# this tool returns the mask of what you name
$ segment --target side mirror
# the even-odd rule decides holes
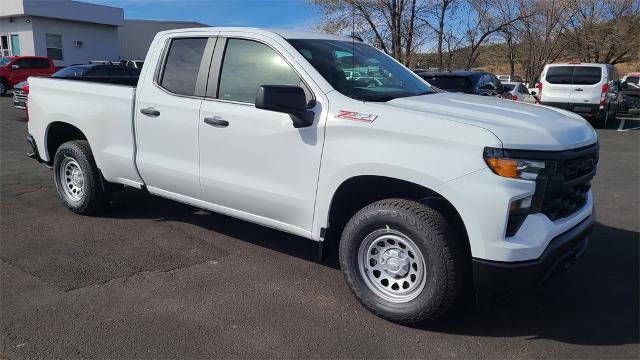
[[[290,114],[295,128],[307,127],[313,124],[315,114],[311,111],[307,110],[307,103],[304,91],[300,86],[288,85],[260,85],[256,94],[255,107],[260,109]]]
[[[12,70],[16,70],[20,68],[20,66],[18,65],[13,64],[15,65],[11,65],[11,68]]]
[[[530,95],[537,95],[537,92],[536,91],[532,91],[531,90]]]

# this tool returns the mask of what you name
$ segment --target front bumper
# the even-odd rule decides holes
[[[533,286],[560,274],[568,269],[579,259],[586,249],[589,237],[595,221],[595,215],[593,214],[571,229],[553,239],[539,258],[533,260],[514,262],[507,262],[493,261],[474,258],[472,262],[474,286],[479,289],[481,293],[489,293],[494,297],[500,294],[507,294],[517,290]]]

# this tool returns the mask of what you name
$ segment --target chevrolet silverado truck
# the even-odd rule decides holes
[[[563,110],[493,98],[441,92],[386,54],[354,38],[294,31],[272,31],[243,28],[198,28],[166,31],[156,34],[136,84],[97,83],[79,79],[31,78],[28,131],[29,156],[52,167],[56,189],[64,205],[77,214],[94,214],[108,204],[111,192],[123,185],[317,241],[321,250],[335,239],[342,271],[356,298],[367,308],[381,317],[404,324],[429,322],[444,314],[469,289],[496,296],[534,285],[570,267],[585,250],[594,219],[590,180],[595,176],[599,145],[593,128],[579,116]]]

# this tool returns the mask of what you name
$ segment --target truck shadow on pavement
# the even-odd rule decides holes
[[[499,302],[482,308],[460,305],[455,307],[449,314],[434,324],[417,328],[424,330],[457,335],[492,337],[524,337],[528,340],[545,339],[580,345],[617,345],[639,343],[639,316],[640,280],[639,271],[640,234],[636,231],[621,229],[597,223],[590,240],[589,247],[581,260],[566,273],[539,286],[513,295]],[[316,242],[240,220],[188,206],[133,190],[125,190],[114,194],[114,200],[109,209],[98,217],[121,219],[150,219],[162,222],[180,222],[193,225],[203,229],[335,269],[339,269],[336,251],[331,251],[322,262],[318,260],[318,248]]]

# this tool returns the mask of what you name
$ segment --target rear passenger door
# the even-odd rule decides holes
[[[207,95],[202,105],[199,123],[200,165],[200,180],[204,200],[215,205],[215,210],[265,225],[279,228],[300,235],[307,235],[311,228],[324,134],[321,118],[322,108],[319,96],[324,96],[310,79],[303,80],[303,69],[297,68],[284,57],[285,48],[273,40],[258,34],[245,34],[220,32],[212,63]],[[297,85],[306,90],[307,100],[315,114],[314,124],[304,128],[294,128],[290,115],[256,108],[254,104],[259,85]]]
[[[146,73],[142,88],[138,89],[135,113],[136,122],[137,162],[140,173],[150,192],[184,201],[185,197],[200,198],[199,169],[198,128],[200,107],[205,93],[207,75],[215,38],[204,37],[177,37],[166,41],[160,55],[159,66],[150,74]],[[154,50],[159,51],[160,45]]]

